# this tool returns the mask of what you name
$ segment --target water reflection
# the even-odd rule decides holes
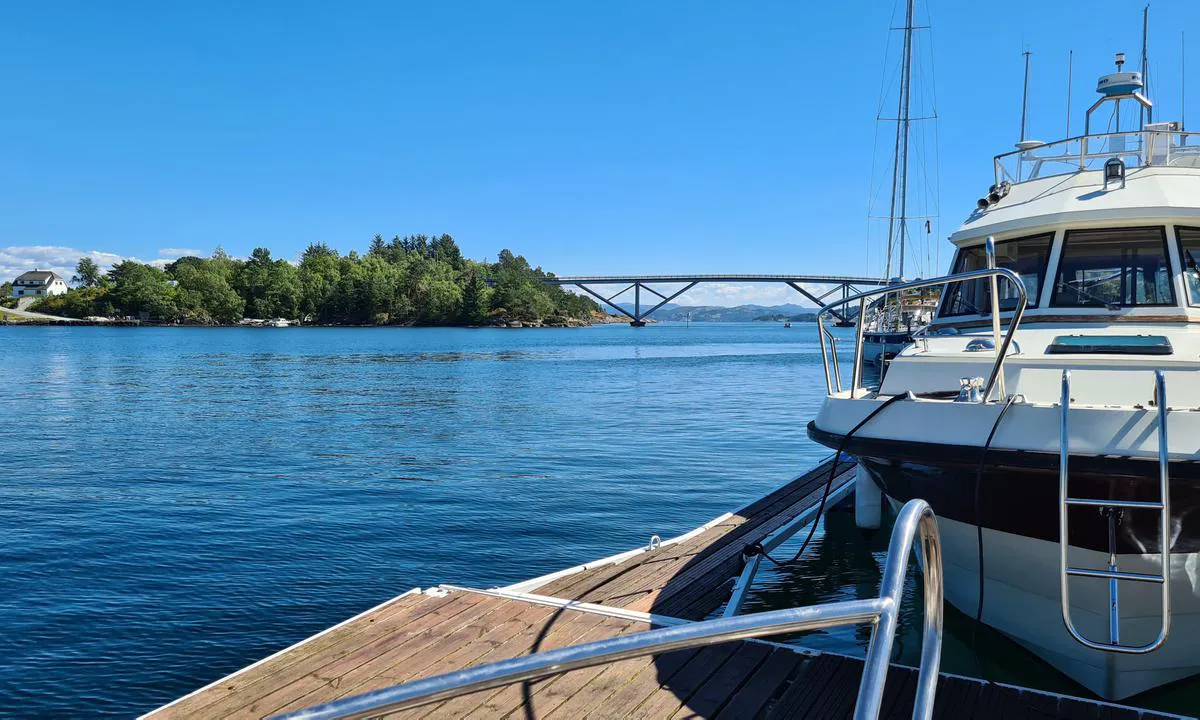
[[[828,512],[802,558],[781,568],[762,562],[751,592],[746,596],[743,613],[847,600],[878,597],[894,516],[886,514],[883,527],[873,533],[856,528],[853,509]],[[967,615],[946,603],[941,671],[1083,697],[1095,697],[1088,691],[1004,635],[984,625],[976,625],[973,614]],[[911,562],[906,578],[892,660],[915,668],[920,663],[922,624],[922,582],[916,564]],[[813,649],[864,657],[871,633],[866,626],[797,633],[785,640]],[[1131,705],[1181,713],[1195,713],[1200,701],[1200,680],[1190,679],[1151,691],[1121,702]],[[799,548],[804,532],[772,553],[773,557],[789,560]]]

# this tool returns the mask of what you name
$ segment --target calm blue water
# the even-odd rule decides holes
[[[0,378],[10,419],[0,437],[0,717],[129,716],[158,706],[412,587],[448,582],[480,586],[509,583],[644,544],[651,534],[676,535],[782,485],[829,453],[804,436],[825,392],[814,326],[696,324],[554,330],[385,329],[140,329],[0,327]],[[877,594],[888,532],[865,536],[854,527],[852,514],[835,513],[824,522],[804,560],[780,571],[764,564],[747,609],[784,607]],[[986,627],[978,638],[983,672],[989,678],[1078,693],[1081,689]],[[944,669],[978,675],[970,618],[949,612]],[[900,658],[914,663],[919,641],[918,584],[910,580],[898,643]],[[1146,705],[1186,712],[1200,706],[1200,683],[1191,683],[1138,699]],[[847,630],[808,636],[801,642],[818,648],[862,653],[867,634]]]
[[[828,453],[806,439],[804,428],[824,394],[814,326],[696,324],[635,329],[622,325],[570,330],[366,329],[140,329],[0,327],[0,379],[10,420],[0,438],[5,480],[0,485],[0,629],[6,642],[0,665],[0,707],[43,716],[143,712],[412,587],[448,582],[478,585],[509,583],[685,531],[784,483]]]

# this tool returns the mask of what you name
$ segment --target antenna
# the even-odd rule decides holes
[[[1148,21],[1149,3],[1144,7],[1143,14],[1143,31],[1141,61],[1141,73],[1145,95],[1148,99],[1150,95],[1148,68]],[[1145,107],[1140,107],[1140,124],[1144,126],[1145,120]]]
[[[1073,50],[1069,50],[1068,63],[1068,74],[1066,100],[1066,132],[1065,137],[1070,138],[1071,111],[1071,97],[1072,83],[1073,61]]]
[[[1023,93],[1022,108],[1020,131],[1020,142],[1024,142],[1026,138],[1027,105],[1030,61],[1031,52],[1027,49],[1023,54],[1025,58],[1024,87]]]
[[[1180,129],[1183,130],[1186,128],[1185,122],[1186,102],[1186,71],[1184,33],[1185,32],[1181,31],[1181,98],[1180,121]]]

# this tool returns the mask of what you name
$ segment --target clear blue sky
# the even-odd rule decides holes
[[[373,234],[450,232],[472,258],[492,257],[505,246],[560,274],[636,272],[863,272],[875,118],[882,80],[898,64],[897,34],[885,59],[888,28],[901,11],[892,0],[813,3],[790,0],[737,3],[690,0],[585,2],[47,2],[4,3],[0,15],[4,110],[0,115],[0,269],[90,250],[147,260],[220,245],[241,256],[260,244],[291,258],[313,240],[361,250]],[[1075,49],[1075,128],[1117,49],[1138,60],[1141,4],[1123,2],[932,2],[932,48],[939,115],[941,236],[949,235],[991,181],[990,157],[1012,146],[1018,130],[1023,48],[1034,51],[1030,135],[1047,140],[1063,135],[1067,50]],[[1160,2],[1151,7],[1151,60],[1161,120],[1179,116],[1179,28],[1192,28],[1200,41],[1200,2]],[[1190,57],[1200,99],[1200,47]]]

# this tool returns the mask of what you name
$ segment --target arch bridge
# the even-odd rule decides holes
[[[825,300],[840,291],[842,298],[859,293],[859,286],[872,287],[889,285],[889,281],[879,278],[851,276],[817,275],[725,274],[702,274],[698,275],[631,275],[609,276],[561,276],[544,278],[546,284],[562,286],[573,285],[599,300],[610,308],[630,318],[630,324],[635,327],[645,326],[645,318],[694,286],[707,282],[752,283],[784,283],[821,308],[826,306]],[[591,287],[597,285],[625,285],[621,291],[607,297]],[[633,289],[633,313],[617,304],[616,300]],[[643,289],[657,298],[649,309],[642,310],[641,295]],[[650,285],[683,285],[682,289],[659,291]],[[849,319],[836,311],[832,311],[839,322],[846,323]],[[828,286],[826,290],[814,292],[804,286]]]

